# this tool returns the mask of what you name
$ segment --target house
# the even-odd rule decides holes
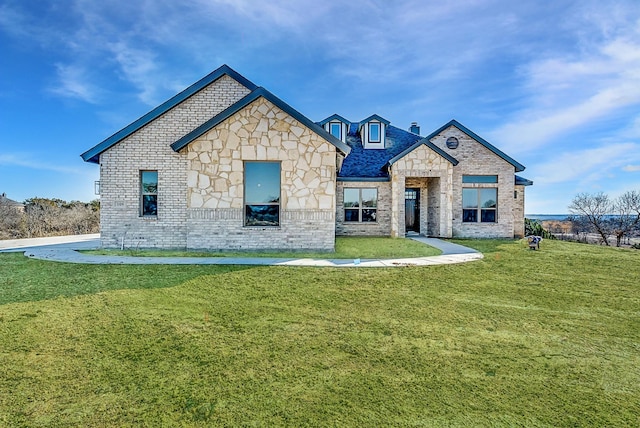
[[[408,131],[392,126],[389,121],[375,114],[356,123],[336,114],[315,123],[275,96],[224,65],[81,155],[85,161],[100,164],[101,238],[103,247],[134,247],[209,249],[334,249],[335,235],[375,235],[400,237],[411,231],[437,237],[516,237],[524,235],[524,188],[533,183],[514,174],[525,167],[453,119],[424,138],[415,122]]]
[[[23,213],[25,210],[25,205],[23,204],[8,198],[4,192],[0,194],[0,208],[5,207],[8,209],[19,213]]]

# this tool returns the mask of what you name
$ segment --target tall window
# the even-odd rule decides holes
[[[343,202],[345,218],[345,222],[375,222],[377,217],[377,188],[344,188],[344,202]]]
[[[157,216],[158,194],[158,171],[140,171],[140,192],[141,196],[140,211],[142,216]]]
[[[492,223],[497,221],[497,188],[463,188],[462,200],[463,206],[463,222],[475,222]]]
[[[380,142],[380,123],[372,122],[373,123],[369,123],[369,142]]]
[[[330,124],[330,133],[335,137],[339,139],[342,139],[342,124],[333,122],[331,123]]]
[[[280,196],[280,162],[245,162],[244,167],[245,175],[244,180],[245,218],[244,222],[245,226],[279,226]]]

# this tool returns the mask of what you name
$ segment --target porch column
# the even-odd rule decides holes
[[[440,204],[441,208],[440,213],[440,232],[442,237],[451,238],[453,235],[453,171],[451,165],[447,170],[445,174],[442,174],[440,182]]]
[[[405,192],[405,176],[392,171],[391,178],[391,190],[392,194],[391,203],[391,237],[404,237],[406,231],[405,230],[404,208],[405,202],[404,198]]]

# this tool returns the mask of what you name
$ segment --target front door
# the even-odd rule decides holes
[[[405,191],[405,228],[407,232],[411,231],[419,233],[420,232],[419,197],[419,189],[411,188],[406,188]]]

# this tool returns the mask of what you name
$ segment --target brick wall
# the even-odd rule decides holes
[[[453,215],[453,236],[479,238],[499,237],[504,238],[513,238],[516,231],[515,224],[523,221],[517,208],[519,202],[514,200],[515,180],[515,167],[455,127],[451,126],[429,140],[460,162],[453,169],[452,203]],[[462,191],[463,188],[498,187],[497,223],[462,223]],[[498,175],[498,184],[462,184],[462,175]],[[460,143],[456,149],[449,149],[446,144],[446,140],[450,137],[456,137]]]
[[[247,94],[249,90],[230,77],[225,75],[100,155],[101,179],[101,244],[107,248],[120,247],[124,241],[124,247],[171,248],[184,248],[187,244],[186,209],[187,200],[186,183],[187,159],[184,153],[175,153],[170,147],[172,143]],[[158,170],[158,217],[140,217],[140,170]]]
[[[337,199],[335,234],[339,236],[389,236],[391,231],[391,206],[392,202],[391,193],[391,182],[345,182],[339,181],[337,185],[336,201]],[[344,188],[376,188],[378,195],[376,218],[376,222],[344,222]]]

